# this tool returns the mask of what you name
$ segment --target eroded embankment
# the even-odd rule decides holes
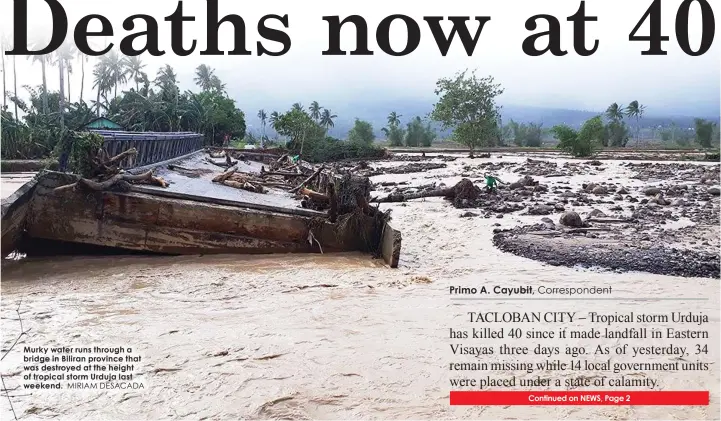
[[[493,238],[493,244],[502,251],[547,263],[551,265],[571,267],[580,266],[589,268],[598,267],[619,271],[641,271],[656,274],[689,277],[698,277],[719,278],[719,255],[714,253],[678,248],[666,244],[661,237],[661,241],[650,241],[638,235],[624,235],[622,240],[606,235],[595,235],[588,237],[583,234],[567,233],[541,224],[520,227],[496,233]]]

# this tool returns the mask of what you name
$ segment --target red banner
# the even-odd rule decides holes
[[[476,406],[505,405],[611,405],[634,406],[640,405],[705,406],[709,405],[709,391],[704,391],[450,391],[450,405],[472,405]]]

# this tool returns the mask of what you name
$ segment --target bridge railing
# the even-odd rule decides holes
[[[130,169],[148,165],[180,157],[202,149],[204,140],[201,134],[189,132],[162,133],[158,132],[127,132],[92,130],[104,137],[104,147],[109,156],[115,156],[127,150],[134,148],[138,151],[137,155],[125,158],[120,164],[121,168]]]

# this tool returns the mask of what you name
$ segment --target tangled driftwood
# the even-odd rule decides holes
[[[71,184],[55,188],[53,192],[60,192],[73,189],[79,187],[94,191],[103,191],[108,190],[123,182],[130,183],[143,183],[160,186],[165,188],[169,185],[160,177],[154,177],[152,170],[144,173],[136,175],[128,173],[123,173],[117,174],[109,179],[101,182],[95,181],[89,179],[81,178],[76,182]]]

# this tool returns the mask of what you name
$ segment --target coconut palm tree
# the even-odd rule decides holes
[[[303,112],[305,111],[303,105],[299,103],[295,103],[292,105],[292,109],[295,110]]]
[[[213,86],[213,78],[215,70],[204,64],[202,64],[196,68],[196,75],[193,81],[204,91],[209,91]]]
[[[79,97],[81,102],[83,102],[84,91],[85,71],[85,65],[89,60],[89,56],[80,51],[78,51],[77,55],[79,62],[80,60],[81,68],[81,78],[80,97]]]
[[[389,115],[387,119],[389,126],[396,126],[400,125],[400,118],[403,115],[399,115],[394,111],[389,114]]]
[[[261,149],[264,145],[265,133],[266,121],[268,116],[267,115],[265,111],[266,110],[261,109],[260,111],[259,109],[257,116],[261,121],[262,130],[261,145]]]
[[[41,66],[42,78],[43,93],[42,94],[43,114],[47,115],[49,110],[48,103],[48,97],[46,73],[46,65],[49,64],[49,57],[46,55],[33,55],[28,57],[28,59],[31,59],[33,63],[36,62],[40,62]],[[32,43],[32,47],[35,51],[46,47],[48,43],[48,40],[40,38],[36,38]]]
[[[320,121],[320,125],[325,128],[328,129],[334,127],[334,124],[333,119],[338,117],[334,114],[328,109],[324,109],[321,116]]]
[[[211,89],[221,94],[225,94],[226,84],[221,81],[217,75],[212,75],[210,79],[210,81]]]
[[[321,109],[322,109],[317,101],[313,101],[311,104],[309,109],[311,118],[315,121],[318,122],[321,116]]]
[[[66,43],[56,50],[54,54],[54,59],[59,68],[63,67],[63,75],[61,75],[64,81],[66,76],[65,73],[67,73],[68,83],[68,95],[64,99],[70,100],[70,76],[72,73],[72,61],[74,60],[77,49],[72,43]],[[64,93],[64,84],[61,84],[61,93]]]
[[[125,84],[127,81],[127,70],[124,59],[114,50],[112,50],[106,55],[102,56],[100,60],[106,70],[106,75],[109,80],[110,86],[114,87],[114,98],[117,98],[117,91],[118,85]]]
[[[16,60],[17,56],[15,54],[13,57],[13,70],[14,92],[14,97],[17,98],[17,75]],[[15,105],[15,118],[18,122],[19,120],[18,109],[18,105],[16,101],[13,101]]]
[[[140,91],[139,90],[139,84],[143,79],[144,70],[142,69],[146,67],[137,55],[132,57],[126,57],[124,60],[128,78],[136,82],[136,92]]]
[[[640,140],[640,119],[642,118],[645,111],[645,106],[640,104],[637,100],[632,101],[625,110],[625,114],[630,118],[635,118],[637,127],[636,126],[637,134],[637,139],[636,146],[638,147]]]
[[[66,102],[65,91],[65,84],[66,70],[68,63],[72,61],[74,57],[73,46],[70,44],[66,43],[56,50],[54,54],[55,61],[58,66],[59,74],[59,87],[60,85],[59,105],[60,125],[64,128],[65,100]]]
[[[277,111],[273,111],[270,115],[270,120],[269,118],[270,124],[270,125],[275,131],[275,125],[278,120],[279,120],[280,116],[280,115]]]
[[[618,106],[620,105],[616,103],[612,103],[607,109],[605,113],[608,118],[613,121],[617,122],[622,120],[623,118],[623,106]]]
[[[93,70],[94,80],[93,89],[97,89],[97,98],[95,102],[96,110],[96,115],[100,117],[101,97],[112,89],[110,73],[105,61],[101,59],[101,60],[97,62]]]

